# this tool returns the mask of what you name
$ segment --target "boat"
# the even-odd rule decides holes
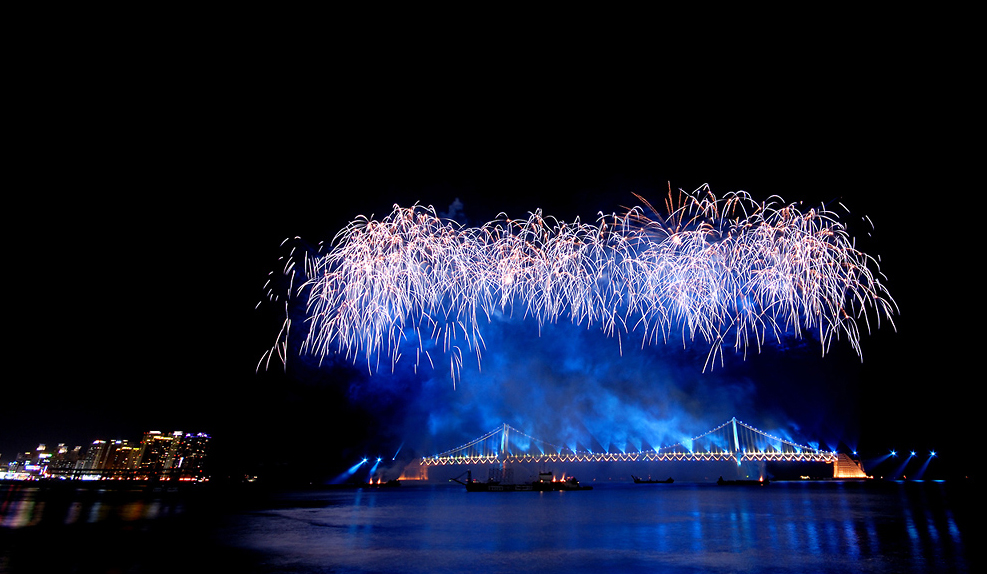
[[[636,476],[631,475],[634,483],[639,484],[670,484],[674,482],[673,478],[670,477],[664,480],[650,479],[642,479]]]
[[[769,485],[770,481],[766,479],[752,480],[724,480],[722,476],[720,476],[717,482],[718,485],[727,485],[750,486],[764,486]]]
[[[539,492],[593,490],[592,486],[582,486],[574,476],[560,480],[556,480],[551,472],[541,472],[537,481],[525,483],[504,483],[493,479],[483,482],[472,478],[471,471],[466,471],[467,478],[465,482],[458,478],[449,479],[465,486],[468,492],[501,492],[534,491]]]

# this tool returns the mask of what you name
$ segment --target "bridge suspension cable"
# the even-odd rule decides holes
[[[778,462],[837,462],[837,453],[817,449],[775,436],[740,421],[735,417],[709,431],[674,444],[649,450],[609,452],[592,452],[588,450],[575,450],[535,438],[505,423],[499,427],[465,444],[430,457],[422,457],[420,464],[427,466],[496,463],[587,462],[639,462],[680,461],[709,462],[732,461],[738,464],[747,461]]]

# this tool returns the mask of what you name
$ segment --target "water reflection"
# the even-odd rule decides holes
[[[400,492],[333,493],[333,504],[301,510],[285,506],[272,512],[243,515],[237,519],[237,539],[229,542],[258,551],[275,562],[329,566],[360,572],[402,572],[394,564],[427,563],[432,571],[510,572],[508,565],[523,571],[570,573],[650,569],[668,572],[720,571],[907,572],[969,571],[962,527],[940,486],[929,484],[778,483],[770,488],[735,489],[706,485],[680,485],[644,490],[639,487],[599,487],[591,493],[467,494],[453,488],[408,489]],[[301,552],[292,540],[312,541]],[[265,524],[278,524],[274,534]]]
[[[17,529],[42,525],[60,525],[91,524],[112,521],[128,522],[158,519],[164,515],[180,513],[184,502],[178,497],[169,498],[162,493],[151,490],[60,486],[53,488],[28,484],[0,485],[0,528]]]
[[[84,572],[172,572],[177,568],[174,560],[161,558],[163,548],[180,548],[183,555],[196,558],[179,569],[189,572],[245,571],[240,554],[225,552],[213,543],[216,521],[226,504],[206,493],[156,491],[152,489],[126,488],[101,488],[97,485],[78,486],[71,484],[45,485],[16,483],[0,485],[0,572],[12,574],[45,571]]]
[[[215,556],[234,551],[273,572],[281,566],[299,573],[341,570],[355,572],[407,572],[412,564],[432,572],[565,572],[569,574],[606,571],[719,572],[970,572],[969,495],[973,489],[937,483],[774,483],[768,488],[721,487],[714,485],[677,483],[654,488],[631,485],[603,485],[585,493],[466,493],[459,488],[440,485],[377,490],[295,492],[215,512],[216,521],[205,527],[200,512],[190,519],[185,498],[156,494],[89,491],[55,495],[26,487],[0,489],[0,532],[46,532],[37,545],[50,546],[47,534],[58,529],[74,533],[97,524],[100,534],[139,531],[167,523],[175,539],[187,544],[190,525],[210,529],[200,539]]]

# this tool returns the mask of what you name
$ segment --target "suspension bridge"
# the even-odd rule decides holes
[[[436,455],[422,458],[420,464],[424,466],[529,463],[615,462],[721,462],[730,461],[739,465],[745,462],[818,462],[834,464],[834,478],[861,478],[866,476],[860,466],[847,455],[817,449],[775,436],[734,418],[702,434],[668,446],[633,452],[595,452],[556,445],[533,437],[505,423],[499,427],[463,445]]]

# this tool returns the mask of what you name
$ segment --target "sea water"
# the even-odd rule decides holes
[[[53,561],[67,572],[111,571],[138,572],[190,571],[403,573],[412,572],[543,573],[658,572],[669,573],[728,572],[884,573],[971,572],[980,568],[979,553],[971,532],[975,488],[967,482],[773,482],[767,486],[720,486],[710,483],[643,484],[603,483],[588,491],[468,493],[458,484],[403,484],[397,488],[311,489],[190,499],[165,494],[133,500],[107,498],[104,502],[90,492],[84,501],[34,500],[30,492],[0,494],[0,571],[31,571]]]

